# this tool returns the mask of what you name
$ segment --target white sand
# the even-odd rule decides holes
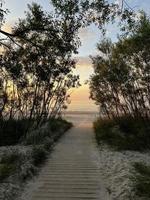
[[[131,199],[135,200],[133,189],[133,184],[130,178],[133,174],[134,173],[133,164],[135,162],[140,162],[145,163],[150,165],[150,153],[143,153],[132,151],[125,151],[119,152],[110,150],[107,146],[104,145],[103,147],[100,147],[100,165],[99,163],[101,175],[105,181],[106,186],[108,189],[110,193],[113,200],[131,200]],[[138,199],[136,196],[136,200]]]

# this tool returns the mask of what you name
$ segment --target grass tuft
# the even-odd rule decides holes
[[[48,138],[49,144],[52,142],[57,141],[58,138],[66,131],[73,126],[72,125],[72,124],[60,118],[61,119],[51,119],[43,126],[35,130],[33,130],[27,134],[25,139],[24,143],[28,145],[38,145],[44,143]],[[50,141],[51,139],[51,142]]]
[[[38,146],[36,146],[33,148],[32,155],[33,163],[36,167],[37,166],[41,164],[45,161],[47,157],[47,153],[48,153],[42,145]]]
[[[150,198],[150,166],[145,165],[147,164],[139,163],[134,163],[135,175],[133,179],[135,187],[135,191],[136,195],[140,196],[138,197],[143,197]]]
[[[15,167],[13,164],[8,164],[10,165],[6,164],[0,164],[0,182],[7,178],[11,175],[12,175],[16,168]]]
[[[13,152],[7,155],[8,154],[5,154],[3,155],[0,162],[0,181],[2,181],[7,178],[15,172],[17,168],[17,164],[20,159],[20,155],[16,152]]]

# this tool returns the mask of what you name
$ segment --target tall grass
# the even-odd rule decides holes
[[[140,197],[145,197],[146,199],[150,199],[150,166],[145,165],[147,164],[141,163],[134,163],[135,175],[133,178],[134,183],[135,187],[135,191],[136,195],[138,195]]]
[[[141,150],[150,149],[150,122],[149,120],[145,120],[138,118],[136,119],[130,116],[123,116],[114,120],[115,119],[99,119],[94,123],[94,127],[96,135],[97,142],[99,143],[104,142],[113,147],[120,150]]]
[[[60,118],[58,119],[50,119],[41,127],[37,129],[31,131],[27,133],[25,138],[23,139],[25,144],[30,145],[37,145],[48,142],[49,144],[54,142],[55,141],[65,132],[70,128],[71,128],[72,124]]]
[[[0,160],[0,182],[7,178],[14,173],[15,173],[15,172],[17,168],[17,164],[20,159],[20,154],[17,152],[11,152],[11,153],[7,155],[8,154],[4,154]]]
[[[52,137],[57,140],[56,138],[57,132],[61,132],[63,133],[72,126],[70,123],[60,118],[58,119],[51,119],[47,120],[46,125],[47,126],[43,125],[41,127],[36,129],[32,128],[32,129],[33,130],[29,129],[28,130],[29,120],[27,119],[17,120],[13,119],[9,120],[0,120],[0,146],[15,145],[21,142],[24,142],[21,140],[26,140],[28,145],[29,144],[40,143],[47,137],[45,136]]]
[[[20,140],[23,135],[25,135],[28,125],[29,122],[28,119],[24,119],[20,120],[10,119],[12,120],[0,120],[0,146],[13,145],[18,144]]]

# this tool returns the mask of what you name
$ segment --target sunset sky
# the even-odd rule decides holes
[[[85,82],[93,72],[91,61],[89,57],[89,55],[95,55],[97,54],[96,49],[96,43],[102,39],[102,36],[99,30],[93,25],[85,29],[80,30],[80,36],[82,44],[82,45],[79,49],[79,53],[76,57],[77,61],[78,60],[75,72],[76,74],[80,74],[80,77],[82,85],[80,88],[72,90],[71,100],[71,104],[69,106],[69,110],[86,111],[95,111],[98,109],[95,105],[90,99],[89,101],[89,90],[88,85],[83,84],[85,83]],[[5,25],[3,29],[10,31],[11,29],[10,27],[16,22],[18,18],[20,18],[24,17],[24,11],[27,10],[27,4],[33,2],[33,0],[5,0],[5,7],[9,9],[10,12],[7,16]],[[150,11],[150,0],[126,0],[127,3],[135,10],[144,9],[149,15]],[[106,35],[112,39],[114,41],[116,41],[118,29],[117,29],[116,25],[109,25]],[[49,2],[49,0],[34,0],[34,2],[36,2],[42,5],[45,10],[51,10],[52,8]],[[119,0],[116,1],[119,2]]]

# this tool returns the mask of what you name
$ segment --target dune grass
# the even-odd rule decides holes
[[[27,133],[29,122],[29,120],[27,119],[15,120],[17,119],[4,120],[0,120],[0,146],[4,146],[15,145],[19,143],[24,142],[25,137],[28,142],[28,144],[36,143],[40,143],[42,142],[41,140],[45,138],[47,136],[55,136],[57,131],[59,133],[61,128],[63,131],[63,132],[70,128],[72,126],[71,123],[68,122],[60,118],[58,119],[49,119],[47,122],[47,130],[43,128],[43,126],[36,129],[32,128],[32,130],[29,129],[28,133]],[[28,135],[28,137],[25,136]]]
[[[4,154],[1,159],[0,162],[0,182],[7,178],[14,173],[15,173],[15,172],[17,168],[17,164],[20,158],[20,154],[16,152],[12,152],[9,154]]]
[[[94,127],[96,135],[97,142],[99,143],[104,142],[116,149],[121,150],[143,150],[150,149],[150,133],[149,135],[150,129],[150,121],[136,118],[138,119],[133,118],[130,116],[124,116],[119,118],[113,119],[99,119],[95,122],[94,123]]]
[[[23,137],[25,135],[27,128],[29,122],[28,119],[24,119],[18,120],[14,119],[6,120],[2,120],[1,118],[0,123],[0,146],[13,145],[15,145],[20,142],[21,137]]]
[[[136,195],[138,195],[140,197],[148,198],[149,200],[150,196],[150,166],[147,165],[143,163],[134,163],[135,174],[133,178],[135,190]]]
[[[46,124],[37,129],[31,131],[27,133],[25,137],[23,139],[23,143],[25,143],[27,145],[38,145],[43,143],[49,145],[58,140],[60,136],[70,128],[72,127],[72,124],[63,119],[59,118],[60,119],[51,119],[45,123]]]

